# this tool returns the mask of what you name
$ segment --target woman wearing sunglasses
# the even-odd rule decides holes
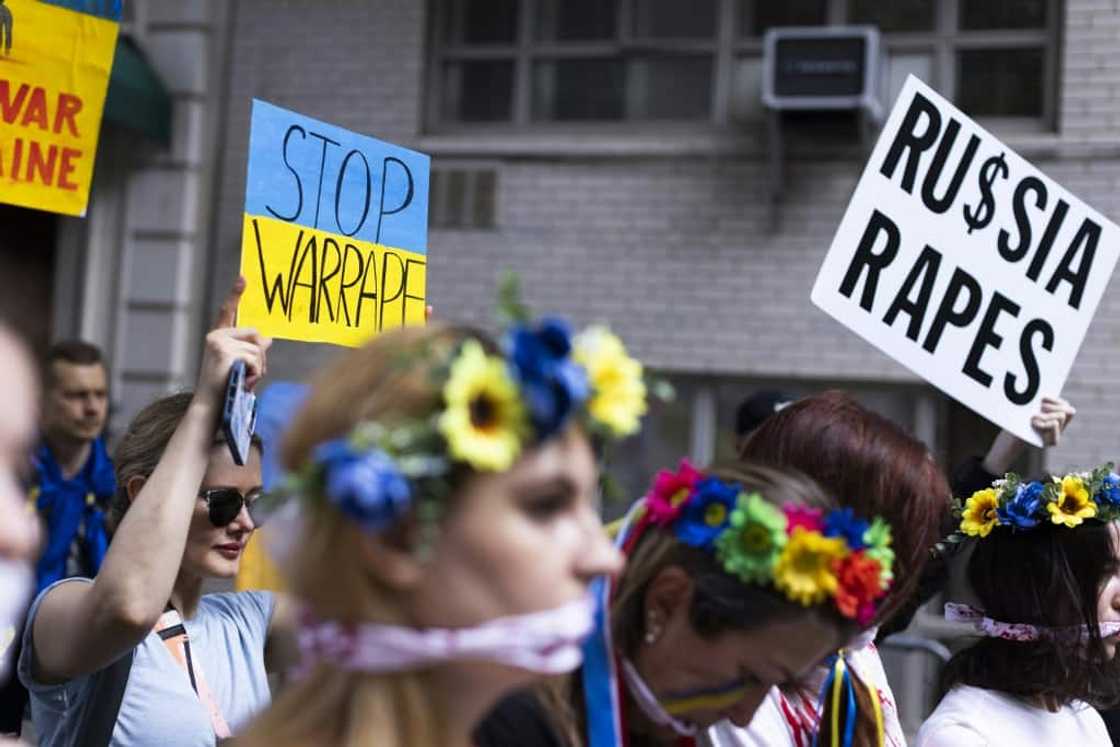
[[[269,702],[264,648],[285,629],[283,607],[268,593],[201,594],[206,579],[232,578],[255,526],[252,513],[260,487],[260,445],[251,448],[243,466],[236,465],[218,427],[228,375],[235,360],[246,361],[249,387],[263,375],[268,343],[252,330],[226,328],[208,334],[196,392],[166,397],[148,406],[135,419],[120,442],[115,458],[118,489],[109,517],[115,533],[97,579],[67,579],[47,588],[32,605],[19,670],[31,694],[32,716],[43,745],[211,745],[229,735]]]

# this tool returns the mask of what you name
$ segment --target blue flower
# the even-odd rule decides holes
[[[314,461],[323,468],[326,497],[343,513],[359,522],[364,530],[372,532],[379,531],[391,525],[407,511],[411,502],[411,490],[408,482],[388,455],[379,449],[357,451],[343,438],[318,445],[314,453]]]
[[[1115,473],[1110,473],[1103,478],[1101,487],[1096,496],[1097,503],[1115,507],[1120,507],[1120,477]]]
[[[558,319],[543,319],[534,329],[520,324],[511,330],[509,340],[510,364],[517,379],[537,437],[543,441],[561,429],[574,409],[583,403],[590,391],[585,370],[571,359],[571,332],[567,323]]]
[[[1008,501],[1006,505],[997,509],[997,514],[1000,524],[1009,525],[1014,530],[1026,530],[1031,529],[1038,525],[1039,519],[1036,515],[1041,511],[1044,488],[1041,482],[1033,481],[1026,483],[1022,483],[1017,487],[1015,495]]]
[[[870,523],[862,519],[856,517],[853,508],[841,508],[829,512],[824,519],[823,535],[827,537],[836,537],[843,538],[851,551],[856,551],[866,547],[865,535],[870,527]]]
[[[715,540],[730,524],[730,515],[735,508],[737,499],[741,489],[738,485],[726,482],[714,477],[709,477],[702,480],[696,485],[692,499],[685,505],[674,526],[675,535],[685,544],[703,549],[711,547]]]

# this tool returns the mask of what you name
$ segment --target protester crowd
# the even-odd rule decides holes
[[[14,330],[0,328],[0,381],[10,403],[0,421],[0,626],[3,732],[16,737],[26,716],[43,745],[375,745],[381,746],[615,745],[904,745],[907,737],[875,642],[907,625],[917,607],[948,588],[964,591],[944,611],[976,632],[944,668],[944,698],[916,736],[917,745],[1111,744],[1100,713],[1120,699],[1115,653],[1120,634],[1120,478],[1106,465],[1058,476],[1003,476],[1026,444],[1002,432],[988,451],[946,473],[921,441],[840,391],[798,397],[767,391],[747,400],[738,416],[737,459],[715,465],[666,464],[620,522],[605,528],[600,522],[600,466],[613,441],[637,434],[650,392],[641,365],[605,326],[574,332],[562,319],[532,319],[516,304],[501,337],[441,322],[385,332],[315,375],[295,405],[254,437],[242,465],[234,457],[221,423],[230,369],[243,360],[250,391],[267,387],[269,339],[234,325],[237,286],[205,340],[196,388],[151,402],[116,440],[111,459],[104,440],[108,377],[96,347],[72,341],[52,346],[38,373]],[[210,579],[233,579],[256,530],[264,524],[285,591],[202,592]],[[1062,398],[1046,398],[1032,423],[1046,444],[1057,443],[1075,412]]]

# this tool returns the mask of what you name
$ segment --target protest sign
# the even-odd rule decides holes
[[[119,27],[120,1],[84,2],[77,0],[0,0],[0,202],[72,215],[84,215],[88,201],[102,115]]]
[[[241,253],[241,272],[248,283],[238,308],[238,322],[273,337],[356,346],[383,330],[409,324],[423,324],[425,318],[428,191],[430,160],[426,155],[368,137],[254,99],[252,108],[248,169]]]
[[[866,166],[819,273],[810,297],[818,307],[955,399],[1028,442],[1042,444],[1029,422],[1044,395],[1059,395],[1120,253],[1120,229],[1038,170],[912,75],[906,82]]]

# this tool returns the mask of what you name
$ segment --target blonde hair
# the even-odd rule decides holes
[[[434,414],[443,400],[435,368],[447,362],[457,345],[470,336],[492,350],[495,345],[480,333],[466,329],[435,325],[424,328],[405,328],[388,332],[346,355],[321,372],[312,383],[312,393],[295,418],[281,447],[284,467],[294,470],[307,463],[318,444],[346,435],[357,423],[374,420],[384,425]],[[291,685],[258,720],[240,742],[246,745],[330,744],[340,747],[441,747],[449,742],[440,704],[435,701],[428,673],[422,671],[387,674],[351,673],[321,662],[306,678]],[[373,621],[404,625],[401,595],[378,580],[362,562],[364,539],[361,528],[310,495],[304,525],[287,569],[291,590],[319,618],[348,622]]]

